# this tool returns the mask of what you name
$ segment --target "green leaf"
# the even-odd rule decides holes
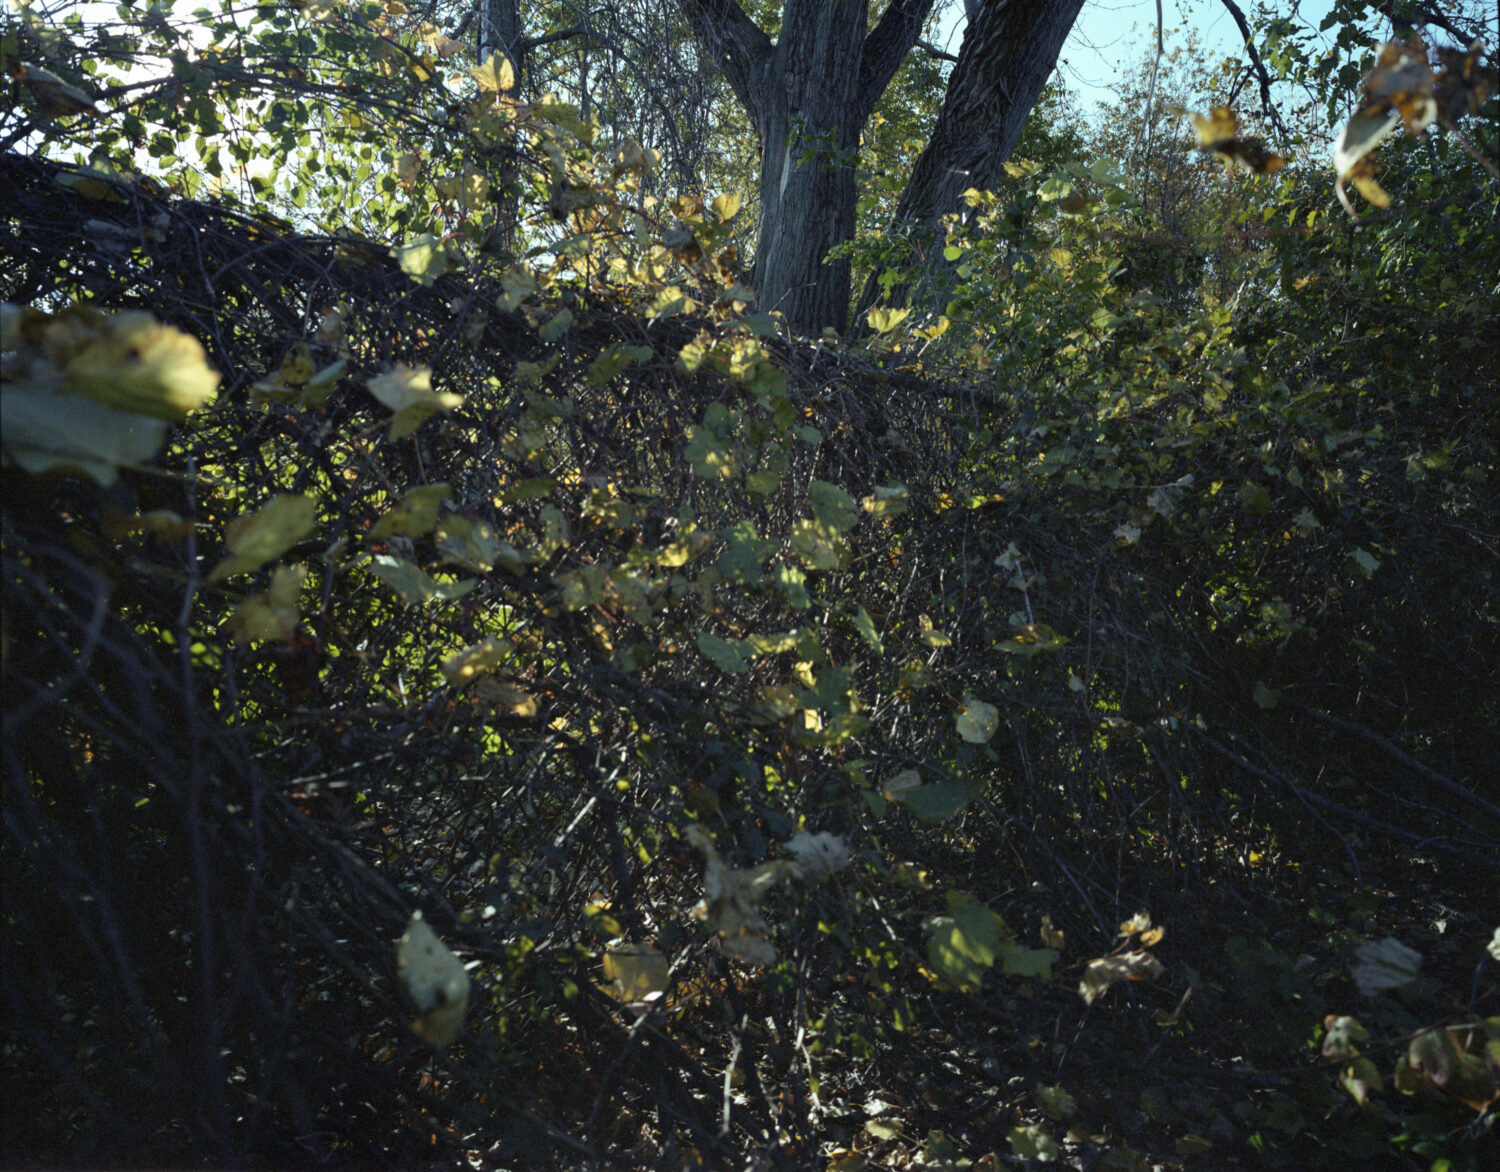
[[[774,575],[777,586],[781,590],[789,605],[798,610],[807,609],[810,605],[810,597],[806,589],[806,574],[795,566],[779,565],[775,568]]]
[[[748,670],[748,661],[741,644],[727,641],[708,632],[700,632],[696,641],[699,650],[723,671],[733,674],[745,674]]]
[[[463,404],[463,396],[446,392],[434,392],[431,387],[431,370],[427,367],[414,368],[399,364],[389,371],[369,380],[366,386],[376,399],[395,413],[390,426],[390,439],[396,440],[408,435],[437,412],[451,410]]]
[[[478,584],[473,579],[453,582],[440,582],[409,561],[385,555],[375,555],[371,566],[372,572],[399,595],[402,601],[410,605],[424,604],[434,600],[451,600],[464,596]]]
[[[1362,548],[1357,548],[1349,555],[1349,563],[1357,574],[1369,580],[1379,568],[1381,564],[1380,560]]]
[[[888,519],[905,512],[909,504],[909,491],[905,485],[898,484],[889,486],[877,486],[871,496],[864,497],[861,502],[864,511],[879,519]]]
[[[660,291],[649,308],[648,315],[651,322],[667,317],[695,312],[697,308],[696,304],[683,290],[676,286],[668,286]]]
[[[762,563],[776,550],[778,543],[772,539],[763,539],[759,537],[753,524],[747,520],[738,523],[725,533],[729,546],[718,559],[716,564],[726,581],[755,586],[762,580]]]
[[[1055,1162],[1060,1159],[1061,1152],[1055,1140],[1041,1124],[1012,1128],[1006,1137],[1016,1157],[1028,1162],[1034,1161],[1040,1163]]]
[[[863,607],[859,605],[853,618],[854,625],[859,633],[871,647],[877,655],[883,655],[883,645],[872,619]]]
[[[860,517],[859,508],[849,494],[837,486],[825,481],[813,479],[809,487],[809,497],[814,516],[827,527],[835,532],[842,533],[853,527]]]
[[[536,276],[531,270],[523,268],[512,268],[506,270],[501,276],[502,293],[496,300],[497,307],[507,312],[514,311],[528,297],[537,292]]]
[[[163,420],[115,411],[96,402],[49,388],[10,384],[5,387],[0,422],[0,436],[4,459],[35,475],[54,471],[82,473],[104,487],[116,483],[118,467],[139,465],[151,459],[161,447],[169,425]]]
[[[995,734],[998,729],[998,708],[971,695],[966,695],[965,700],[965,708],[956,719],[956,727],[961,738],[968,742],[978,744],[987,743]]]
[[[538,337],[545,342],[554,342],[563,336],[571,326],[573,322],[573,316],[570,309],[562,309],[539,327],[537,331]]]
[[[717,436],[711,427],[704,425],[690,425],[686,432],[688,440],[684,454],[696,474],[705,480],[725,480],[731,478],[736,468],[735,456],[731,447]]]
[[[510,573],[519,576],[525,572],[526,558],[512,546],[497,539],[493,529],[487,523],[473,521],[455,514],[444,519],[435,532],[435,541],[445,563],[458,565],[475,572],[487,573],[497,564]]]
[[[935,825],[948,821],[959,813],[973,797],[973,788],[969,783],[955,780],[947,780],[934,783],[921,785],[905,791],[900,800],[924,824]]]
[[[313,498],[303,495],[283,495],[275,498],[255,513],[237,518],[226,527],[225,542],[230,554],[214,567],[207,580],[213,584],[235,574],[252,571],[278,557],[313,531],[317,506]]]
[[[126,311],[107,317],[97,314],[59,315],[47,328],[47,349],[66,345],[63,390],[77,392],[106,407],[178,423],[192,411],[204,406],[214,398],[221,378],[206,362],[206,353],[198,340],[139,311]]]
[[[445,679],[449,685],[457,688],[462,687],[481,675],[491,671],[509,657],[514,647],[507,640],[488,637],[483,640],[460,651],[442,661],[441,668]]]
[[[409,239],[404,244],[394,248],[391,253],[397,260],[402,270],[425,287],[429,287],[447,271],[447,256],[441,240],[429,232]]]
[[[467,1010],[471,981],[465,966],[442,942],[423,920],[420,912],[414,912],[403,935],[397,943],[398,973],[420,1015],[412,1026],[413,1030],[435,1047],[442,1048],[453,1042],[462,1031]]]
[[[949,893],[950,915],[932,918],[927,922],[929,962],[938,973],[963,992],[978,993],[985,973],[994,964],[1005,936],[1003,919],[972,896]]]
[[[1002,971],[1008,975],[1050,981],[1052,974],[1052,967],[1060,955],[1056,951],[1048,948],[1032,949],[1009,941],[998,950]]]
[[[1275,708],[1279,702],[1281,694],[1279,690],[1268,686],[1263,682],[1257,681],[1254,686],[1252,694],[1255,704],[1264,709]]]
[[[235,643],[244,644],[273,640],[285,640],[292,636],[299,620],[298,600],[308,572],[304,566],[290,567],[281,566],[274,571],[269,588],[263,593],[246,598],[239,603],[225,625]]]
[[[392,536],[420,536],[432,530],[436,524],[441,505],[451,491],[450,486],[445,482],[416,488],[405,494],[401,503],[382,516],[370,531],[369,537],[376,540]]]
[[[821,522],[809,519],[803,519],[794,523],[790,536],[791,546],[807,568],[814,570],[832,570],[838,567],[844,546],[843,542],[837,533]]]
[[[649,346],[628,346],[621,343],[613,343],[590,365],[585,374],[585,381],[588,385],[597,386],[607,382],[633,362],[646,362],[653,356],[654,352]]]

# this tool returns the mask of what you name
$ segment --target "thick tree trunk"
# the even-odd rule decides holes
[[[830,248],[853,237],[857,194],[855,166],[860,133],[875,104],[919,34],[934,0],[893,0],[875,29],[867,34],[868,0],[785,0],[780,33],[775,43],[731,0],[679,0],[703,51],[719,64],[756,129],[761,151],[759,189],[761,215],[752,280],[763,308],[779,310],[793,326],[806,331],[844,328],[851,292],[848,262],[825,260]]]
[[[899,202],[895,219],[925,225],[935,231],[938,218],[957,209],[963,192],[973,187],[983,190],[994,185],[1020,139],[1023,127],[1058,59],[1062,47],[1079,14],[1084,0],[971,0],[966,4],[969,22],[936,125]],[[861,312],[874,302],[879,288],[873,276],[860,299]],[[892,290],[892,301],[899,300],[905,290]]]

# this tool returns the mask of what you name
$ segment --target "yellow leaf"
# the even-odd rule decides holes
[[[471,70],[471,74],[475,79],[481,92],[502,94],[515,88],[515,73],[513,65],[503,54],[493,53],[484,63],[476,66]]]
[[[460,687],[471,682],[478,676],[491,670],[503,661],[510,653],[513,646],[506,640],[489,637],[443,660],[441,666],[444,677],[451,686]]]
[[[667,989],[670,968],[666,959],[656,948],[648,944],[618,944],[605,953],[602,962],[605,979],[612,984],[610,992],[620,1000],[635,1003],[649,1002],[658,999]]]
[[[733,219],[738,212],[741,205],[741,196],[737,193],[724,193],[712,200],[712,209],[722,223]]]

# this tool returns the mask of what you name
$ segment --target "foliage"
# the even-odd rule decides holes
[[[1499,869],[1500,812],[1485,784],[1499,755],[1496,465],[1497,189],[1448,134],[1391,150],[1390,212],[1331,223],[1332,174],[1298,159],[1262,178],[1229,172],[1162,127],[1152,165],[1074,160],[1067,118],[948,227],[940,308],[879,307],[868,347],[793,342],[739,281],[740,199],[663,192],[658,154],[495,62],[482,68],[396,5],[308,4],[85,28],[22,10],[2,51],[27,66],[7,121],[0,268],[4,337],[4,699],[7,1150],[41,1163],[739,1166],[751,1153],[790,1167],[1054,1159],[1067,1143],[1111,1167],[1243,1157],[1298,1169],[1394,1155],[1474,1159],[1494,1116],[1494,969],[1472,967],[1497,910],[1475,896]],[[43,69],[63,84],[88,47],[102,114],[35,85]],[[167,71],[139,81],[129,66],[156,52]],[[904,279],[900,246],[868,259]]]

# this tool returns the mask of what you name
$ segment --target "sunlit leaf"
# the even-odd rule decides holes
[[[1339,177],[1350,177],[1356,165],[1398,126],[1400,119],[1387,109],[1359,110],[1343,127],[1333,149],[1334,170]]]
[[[1028,1161],[1034,1160],[1041,1164],[1054,1163],[1062,1157],[1062,1150],[1047,1129],[1039,1124],[1030,1124],[1025,1127],[1013,1127],[1005,1137],[1016,1157]]]
[[[493,637],[489,637],[443,660],[441,664],[442,673],[450,686],[461,688],[474,680],[479,676],[492,670],[511,655],[513,648],[509,641]]]
[[[970,695],[965,697],[965,707],[956,720],[957,731],[962,739],[971,743],[980,744],[986,743],[993,738],[999,727],[999,713],[995,706]]]
[[[392,254],[397,260],[402,270],[425,287],[429,287],[447,271],[448,259],[446,250],[441,239],[430,233],[425,233],[408,239],[405,243],[392,249]]]
[[[515,89],[515,68],[504,54],[492,52],[485,62],[471,68],[470,75],[475,79],[481,92],[488,93],[505,93]]]
[[[1091,1004],[1114,984],[1122,980],[1138,981],[1154,979],[1166,970],[1149,952],[1137,950],[1100,958],[1090,961],[1080,983],[1079,992],[1087,1004]]]
[[[727,222],[736,216],[741,206],[741,196],[737,193],[725,193],[714,198],[711,205],[714,212],[721,222]]]
[[[932,968],[950,983],[964,992],[978,993],[985,972],[994,964],[1005,937],[1004,921],[984,904],[968,895],[950,896],[950,915],[930,918],[926,925],[928,938],[927,955]]]
[[[417,605],[436,600],[452,600],[463,596],[478,584],[473,579],[454,582],[439,582],[409,561],[386,555],[375,555],[370,569],[408,604]]]
[[[518,719],[535,719],[539,710],[537,699],[531,693],[511,682],[491,676],[483,676],[476,680],[469,692],[471,696],[484,702],[503,714]]]
[[[603,973],[611,994],[621,1001],[632,1003],[648,1003],[658,999],[667,990],[669,979],[669,965],[666,957],[650,944],[620,943],[611,947],[602,958]]]
[[[877,486],[872,495],[862,498],[861,505],[864,511],[877,518],[887,519],[905,512],[909,504],[909,490],[905,485],[896,484],[888,486]]]
[[[420,1015],[411,1028],[434,1047],[442,1048],[452,1043],[462,1031],[467,1010],[471,982],[464,965],[431,930],[418,911],[412,913],[405,932],[397,943],[398,974]]]
[[[276,568],[267,591],[241,600],[225,625],[236,644],[249,644],[264,641],[289,639],[294,632],[300,617],[298,600],[307,576],[307,570],[304,566]]]
[[[900,327],[910,315],[911,310],[907,308],[881,307],[873,307],[866,315],[867,322],[877,335],[883,335],[891,333]]]
[[[427,366],[414,368],[399,364],[390,370],[369,380],[367,384],[370,393],[380,402],[394,412],[390,428],[391,439],[396,440],[408,435],[429,418],[441,411],[449,411],[463,404],[463,396],[451,393],[434,391],[431,386],[431,370]]]
[[[301,495],[281,495],[254,513],[237,518],[226,527],[225,543],[230,554],[214,567],[206,581],[213,583],[238,573],[249,572],[278,557],[313,531],[317,505],[312,498]]]
[[[436,524],[441,506],[452,490],[446,482],[416,487],[405,494],[401,503],[382,516],[370,530],[370,538],[377,540],[391,536],[418,536],[428,533]]]

